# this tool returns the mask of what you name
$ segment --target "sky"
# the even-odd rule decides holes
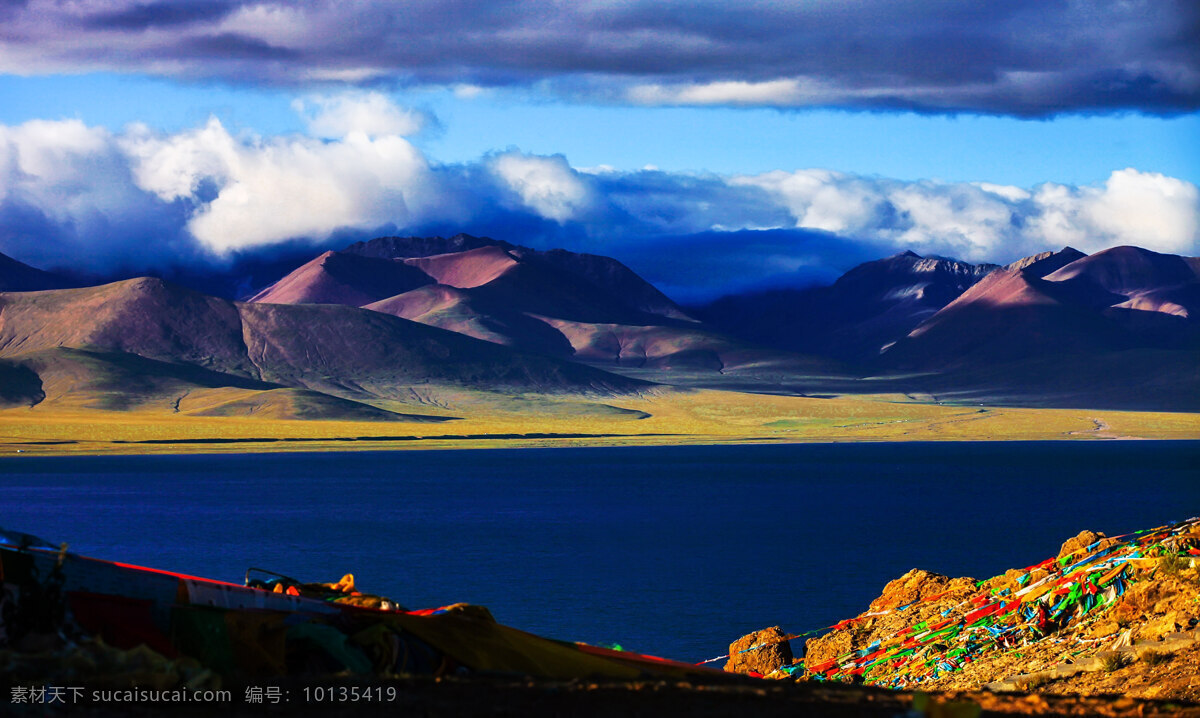
[[[248,257],[332,247],[375,235],[480,234],[540,248],[558,247],[617,256],[679,300],[694,301],[758,287],[827,281],[860,262],[905,250],[996,264],[1068,245],[1089,253],[1126,243],[1177,254],[1200,255],[1200,6],[1189,0],[820,0],[721,2],[412,0],[401,5],[372,0],[263,3],[243,0],[0,0],[0,252],[36,266],[104,276],[232,266]]]

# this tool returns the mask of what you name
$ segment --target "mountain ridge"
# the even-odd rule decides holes
[[[622,263],[609,257],[558,250],[537,250],[470,235],[460,235],[447,239],[386,237],[352,245],[342,252],[326,252],[257,294],[252,303],[309,301],[349,304],[439,327],[514,348],[604,366],[690,366],[719,371],[754,353],[704,326]],[[425,280],[389,283],[378,278],[396,273],[398,265],[421,272]],[[359,282],[336,276],[343,256],[359,269]]]
[[[124,382],[135,404],[141,392],[163,400],[159,386],[178,387],[180,392],[219,387],[265,391],[284,389],[313,391],[330,397],[324,404],[350,409],[336,400],[362,402],[403,399],[413,386],[442,385],[489,391],[597,394],[605,395],[635,393],[651,387],[648,383],[548,357],[525,354],[459,334],[367,310],[333,305],[283,305],[237,303],[211,297],[150,277],[94,287],[19,293],[0,293],[0,357],[11,374],[29,384],[31,370],[45,388],[72,383],[92,393],[109,393]],[[138,389],[136,378],[143,374],[152,389]],[[32,396],[30,390],[18,393],[18,403]],[[85,354],[61,355],[64,349]],[[59,352],[51,362],[46,352]]]
[[[39,291],[53,289],[60,289],[75,286],[74,282],[57,274],[38,269],[17,260],[4,254],[0,254],[0,292],[19,291]]]
[[[648,386],[642,379],[680,386],[798,394],[906,393],[937,402],[1195,411],[1200,403],[1200,259],[1119,246],[1089,256],[1071,248],[1032,255],[1005,266],[977,265],[907,252],[860,264],[829,286],[727,297],[690,314],[615,259],[558,250],[535,250],[492,239],[460,235],[447,239],[385,237],[319,253],[245,303],[216,298],[149,277],[87,287],[0,293],[0,359],[5,359],[5,404],[30,403],[39,395],[38,375],[14,358],[60,347],[197,367],[230,377],[368,403],[394,398],[401,387],[432,384],[502,392],[638,392]],[[103,377],[125,375],[136,361],[78,357],[48,363],[44,385],[53,388],[90,367]],[[147,368],[160,386],[182,386],[191,380]],[[78,386],[112,386],[95,377]]]
[[[884,346],[898,339],[996,268],[996,264],[973,265],[955,260],[922,257],[909,250],[895,255],[856,266],[828,286],[799,289],[778,289],[724,297],[698,310],[699,315],[717,327],[744,339],[801,352],[827,355],[841,360],[862,362],[872,360]]]

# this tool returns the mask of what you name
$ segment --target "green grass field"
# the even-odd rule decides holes
[[[513,397],[441,394],[437,401],[383,407],[428,416],[457,417],[444,422],[287,420],[264,415],[232,416],[196,416],[157,408],[127,411],[107,411],[45,406],[0,410],[0,455],[118,454],[220,452],[630,445],[765,442],[926,441],[999,440],[1200,439],[1200,414],[1070,409],[1043,409],[925,404],[889,395],[842,397],[824,399],[750,394],[715,390],[665,391],[639,397],[595,399],[538,396]]]

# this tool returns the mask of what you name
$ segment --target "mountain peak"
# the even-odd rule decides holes
[[[388,259],[346,252],[326,251],[293,271],[249,299],[253,303],[297,304],[302,303],[362,306],[429,283],[434,281],[418,268]]]
[[[0,253],[0,291],[36,291],[65,288],[71,286],[70,282],[64,278],[49,272],[38,269]]]
[[[436,237],[406,237],[388,236],[355,243],[344,248],[342,253],[385,259],[403,259],[424,257],[461,252],[488,247],[498,246],[507,249],[514,247],[507,242],[460,233],[449,238]]]
[[[1043,277],[1079,259],[1086,257],[1088,255],[1068,246],[1058,252],[1046,251],[1025,257],[1005,266],[1004,269],[1010,271],[1020,271],[1035,277]]]
[[[1059,283],[1071,281],[1091,283],[1115,294],[1128,296],[1151,290],[1197,284],[1200,280],[1200,274],[1195,266],[1185,258],[1177,255],[1164,254],[1133,246],[1118,246],[1087,256],[1081,257],[1051,273],[1043,275],[1046,280]]]

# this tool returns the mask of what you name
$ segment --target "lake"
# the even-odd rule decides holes
[[[641,447],[106,457],[20,457],[0,459],[0,528],[29,532],[87,555],[237,582],[252,565],[309,581],[333,581],[352,571],[361,590],[386,595],[413,609],[464,601],[488,606],[500,622],[554,638],[621,644],[628,649],[692,661],[718,656],[738,635],[773,624],[792,632],[816,628],[862,612],[887,582],[914,566],[947,574],[986,577],[1054,555],[1062,541],[1085,528],[1116,534],[1185,519],[1200,513],[1200,442],[1075,441]]]

